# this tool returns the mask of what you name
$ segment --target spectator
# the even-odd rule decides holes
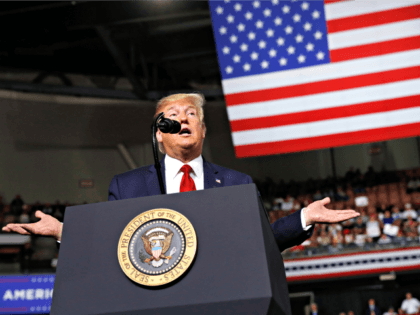
[[[397,206],[393,206],[395,207],[392,207],[392,216],[394,220],[401,219],[402,219],[402,214]]]
[[[339,200],[346,201],[349,199],[349,198],[347,194],[346,194],[341,186],[338,186],[337,188],[337,192],[335,196],[336,201],[341,201]]]
[[[406,315],[405,311],[403,309],[399,308],[398,311],[398,315]]]
[[[320,234],[320,236],[318,236],[317,241],[321,246],[326,246],[330,245],[331,241],[329,236],[328,235],[325,230],[322,230]]]
[[[407,291],[406,295],[406,299],[402,302],[401,309],[407,314],[416,314],[419,310],[420,305],[420,301],[416,298],[413,298],[411,293]]]
[[[318,307],[316,303],[311,303],[310,308],[311,308],[310,311],[310,315],[316,315],[320,314],[318,312]]]
[[[322,195],[320,190],[317,190],[315,194],[313,196],[313,200],[315,201],[323,199],[323,195]]]
[[[368,302],[368,308],[366,314],[369,315],[373,314],[376,315],[380,315],[380,311],[378,307],[376,306],[375,301],[372,297]]]
[[[407,238],[411,240],[411,239],[415,239],[417,236],[417,223],[409,216],[407,221],[404,224],[404,233]]]
[[[53,208],[52,208],[50,203],[48,202],[46,203],[45,204],[45,205],[42,211],[43,212],[46,214],[51,215],[53,214]]]
[[[288,194],[281,204],[281,210],[286,211],[291,211],[293,208],[294,202],[294,198],[290,195]]]
[[[22,207],[22,213],[19,217],[19,223],[30,223],[30,214],[29,216],[30,210],[30,206],[26,204],[25,203]]]
[[[414,219],[414,220],[417,219],[417,212],[413,209],[411,204],[410,203],[406,203],[405,205],[405,209],[402,215],[402,216],[404,219],[408,219],[408,217],[410,217]]]
[[[387,312],[386,312],[382,315],[397,315],[397,313],[395,312],[393,307],[390,307]]]
[[[382,222],[384,225],[387,224],[392,224],[394,222],[394,218],[392,217],[391,212],[390,210],[385,210],[384,217],[382,218]]]
[[[14,199],[12,201],[10,205],[12,214],[17,215],[17,216],[21,214],[22,210],[22,207],[24,203],[20,195],[16,195]]]
[[[385,245],[391,243],[392,241],[392,239],[385,234],[382,234],[377,243],[381,245]]]
[[[368,237],[372,239],[372,241],[376,243],[380,237],[381,233],[380,224],[376,219],[374,215],[371,215],[369,220],[366,225],[366,233]]]
[[[349,310],[347,314],[348,315],[354,315],[354,312],[351,310]]]

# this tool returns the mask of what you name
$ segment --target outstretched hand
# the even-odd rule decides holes
[[[36,217],[40,219],[37,223],[23,224],[18,224],[10,223],[1,229],[5,232],[15,232],[24,235],[34,234],[38,235],[47,236],[51,236],[61,242],[62,228],[62,223],[57,220],[57,219],[38,210],[35,214],[35,218]]]
[[[307,206],[305,212],[304,210],[304,214],[305,220],[307,225],[311,225],[315,223],[336,223],[360,216],[360,214],[354,210],[331,210],[325,207],[330,202],[330,198],[328,197],[321,200],[312,203]]]

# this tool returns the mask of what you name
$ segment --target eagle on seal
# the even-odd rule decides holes
[[[164,259],[170,260],[173,256],[165,256],[165,254],[168,250],[171,244],[173,232],[168,229],[164,227],[154,227],[145,232],[141,237],[143,241],[145,250],[151,257],[144,261],[150,265],[151,262],[154,267],[160,267],[163,263]]]

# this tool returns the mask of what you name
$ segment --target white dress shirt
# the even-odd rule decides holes
[[[180,186],[182,178],[184,173],[180,171],[180,170],[184,163],[165,154],[164,164],[165,162],[165,170],[166,192],[167,194],[178,193],[180,192]],[[191,178],[193,179],[197,190],[204,190],[204,182],[203,159],[201,155],[193,160],[187,163],[192,169],[190,173]]]

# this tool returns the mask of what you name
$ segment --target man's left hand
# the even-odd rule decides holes
[[[316,223],[336,223],[360,216],[360,214],[354,210],[331,210],[325,207],[326,204],[330,203],[330,198],[328,197],[321,200],[312,203],[307,206],[304,212],[304,215],[307,226],[312,225]]]

